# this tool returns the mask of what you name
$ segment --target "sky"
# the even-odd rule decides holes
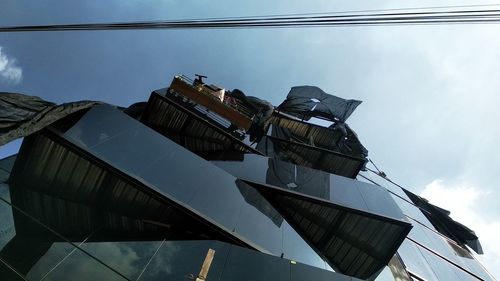
[[[264,98],[277,105],[283,100],[291,87],[299,85],[314,85],[331,94],[364,101],[347,121],[369,151],[369,157],[393,180],[434,203],[450,210],[453,217],[476,231],[482,243],[485,254],[479,257],[496,278],[500,276],[500,246],[495,237],[500,231],[500,191],[495,185],[499,181],[500,155],[495,148],[500,139],[499,114],[500,95],[496,94],[500,86],[500,25],[436,25],[430,26],[398,26],[277,29],[112,31],[35,33],[0,33],[0,90],[35,95],[57,103],[81,100],[99,100],[122,106],[147,99],[151,91],[168,86],[174,74],[206,73],[209,82],[223,86],[228,89],[239,88],[247,94]],[[500,3],[493,1],[390,1],[365,0],[353,1],[311,0],[302,2],[280,0],[272,1],[256,0],[245,3],[228,0],[105,1],[36,1],[2,0],[0,12],[0,26],[19,25],[176,19],[397,8]],[[0,148],[0,156],[10,154],[18,142]]]

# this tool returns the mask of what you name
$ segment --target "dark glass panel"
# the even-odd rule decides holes
[[[236,177],[293,191],[323,199],[345,206],[382,215],[400,220],[404,219],[403,214],[388,192],[384,188],[370,184],[363,183],[355,180],[306,167],[296,165],[292,163],[257,155],[245,154],[242,161],[213,161],[211,162],[220,167]]]
[[[264,254],[237,247],[231,247],[224,271],[221,277],[220,281],[230,281],[239,280],[243,281],[260,280],[286,281],[290,281],[290,261],[285,259],[280,259],[272,256],[268,256]]]
[[[236,178],[166,138],[160,135],[120,112],[106,106],[92,108],[74,127],[66,132],[66,137],[73,142],[80,145],[92,154],[104,160],[113,166],[153,188],[169,198],[182,203],[186,207],[220,227],[260,249],[278,255],[282,253],[283,236],[280,224],[283,219],[259,192],[252,191],[248,193],[248,188],[239,186]],[[110,148],[114,146],[118,146],[127,151],[128,158]],[[141,164],[129,163],[131,158]],[[304,248],[302,252],[311,251],[310,247]],[[115,127],[124,127],[128,130],[122,130]],[[271,233],[267,238],[263,233]],[[108,133],[108,127],[113,127]],[[259,227],[262,232],[258,233]]]
[[[432,229],[434,229],[434,228],[427,218],[425,217],[420,209],[414,205],[398,197],[391,194],[393,198],[396,203],[400,208],[404,214],[418,221],[423,224]]]
[[[248,238],[257,248],[261,249],[265,252],[269,252],[275,255],[280,256],[285,250],[283,244],[284,235],[283,231],[284,225],[287,225],[280,213],[256,190],[241,180],[237,180],[237,188],[241,193],[246,203],[242,205],[239,211],[237,222],[235,230],[241,236]],[[308,247],[301,250],[301,255],[313,250]],[[303,239],[299,238],[303,243]]]
[[[160,246],[162,241],[125,241],[123,242],[87,242],[82,245],[81,248],[106,264],[118,271],[131,280],[136,280],[149,261],[153,256],[155,252]]]
[[[311,280],[318,281],[349,281],[354,280],[350,277],[337,273],[329,271],[324,270],[320,270],[314,267],[298,263],[291,263],[291,281],[307,281]]]
[[[227,270],[227,266],[226,261],[230,246],[229,244],[222,243],[215,241],[166,241],[160,248],[149,264],[148,264],[143,273],[138,280],[142,281],[165,280],[195,280],[201,269],[209,249],[211,249],[215,251],[211,265],[208,271],[207,281],[211,281],[220,280],[223,270]]]
[[[8,264],[0,258],[0,278],[1,280],[14,281],[19,281],[26,280],[24,277]]]
[[[11,172],[12,168],[13,167],[17,157],[17,155],[13,155],[2,159],[0,159],[0,171],[6,172],[9,173]]]
[[[399,219],[403,219],[404,216],[401,210],[394,201],[389,193],[384,189],[375,185],[365,183],[357,181],[353,181],[358,188],[362,197],[366,204],[369,212],[378,214],[390,217]]]
[[[102,263],[78,250],[73,253],[73,254],[63,261],[60,265],[47,275],[44,280],[51,281],[69,280],[76,281],[101,280],[114,281],[121,281],[128,280],[117,272],[102,264]]]
[[[323,259],[305,242],[303,238],[299,236],[295,230],[286,222],[283,226],[283,240],[284,256],[282,257],[302,263],[315,266],[315,267],[323,269],[327,268],[327,265]]]
[[[332,176],[331,198],[329,199],[333,202],[342,204],[342,205],[361,210],[367,211],[368,209],[361,193],[354,181],[354,180],[343,177],[337,176]]]
[[[4,201],[0,199],[0,215],[1,219],[0,248],[0,259],[14,269],[28,280],[39,280],[65,257],[73,251],[74,247],[69,243],[64,242],[62,238],[56,235],[23,213],[18,211]],[[5,278],[0,278],[0,280],[9,280]]]

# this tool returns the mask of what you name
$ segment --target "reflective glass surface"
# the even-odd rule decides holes
[[[64,137],[101,159],[173,200],[229,232],[262,250],[278,256],[287,251],[283,247],[284,232],[281,228],[284,226],[282,217],[267,201],[261,194],[238,182],[237,178],[227,173],[168,139],[122,113],[108,106],[100,106],[92,109],[76,124],[65,133]],[[315,256],[314,251],[303,241],[300,251],[296,251],[297,259],[303,256]],[[324,268],[324,262],[321,260],[319,267]],[[295,233],[290,228],[289,233]]]
[[[166,241],[154,256],[138,280],[142,281],[165,280],[195,280],[201,269],[209,249],[216,251],[207,274],[207,281],[220,280],[223,271],[227,267],[226,262],[230,247],[229,244],[222,243],[215,241]]]
[[[127,280],[116,271],[106,266],[101,262],[87,255],[80,251],[76,251],[66,259],[56,268],[47,275],[44,280],[56,281],[65,280],[79,281],[98,280],[121,281]]]
[[[446,261],[431,253],[424,249],[420,248],[423,255],[433,271],[439,280],[446,281],[462,280],[461,277],[457,273],[460,269],[449,265]],[[464,279],[467,280],[469,279]]]
[[[401,211],[387,191],[378,186],[361,182],[340,176],[279,160],[251,154],[245,154],[242,161],[212,161],[212,163],[225,170],[236,177],[260,183],[264,183],[285,189],[328,200],[337,204],[398,219],[404,219],[403,215]]]
[[[405,239],[405,240],[402,244],[398,250],[398,253],[405,264],[405,267],[411,271],[424,278],[428,281],[439,281],[419,249],[414,243],[410,241]]]
[[[347,276],[336,273],[328,271],[319,270],[316,268],[308,266],[303,264],[297,263],[296,264],[292,263],[290,266],[291,271],[290,272],[291,277],[290,281],[303,281],[307,280],[322,281],[347,281],[358,280]]]
[[[386,266],[377,277],[375,280],[378,281],[394,281],[396,280],[393,275],[389,267]]]
[[[284,248],[284,257],[295,261],[315,266],[319,268],[327,269],[331,269],[314,251],[304,251],[304,249],[310,248],[304,240],[295,232],[291,226],[287,223],[283,226],[284,236],[283,246]]]
[[[62,239],[22,213],[14,209],[4,201],[0,199],[0,259],[14,269],[28,280],[40,280],[64,258],[71,253],[74,248],[71,244],[60,240]],[[0,275],[0,280],[9,280],[3,279]]]
[[[290,260],[276,258],[264,255],[238,247],[231,247],[228,257],[226,267],[221,277],[221,281],[248,280],[265,280],[288,281],[290,280]]]
[[[427,218],[423,215],[422,211],[417,207],[409,202],[411,202],[411,200],[405,201],[398,197],[391,194],[393,198],[396,203],[400,208],[404,214],[418,221],[423,224],[432,229],[434,229],[434,228]]]
[[[125,241],[123,242],[87,242],[82,244],[81,248],[106,264],[118,271],[131,280],[136,280],[156,251],[160,246],[162,241]]]

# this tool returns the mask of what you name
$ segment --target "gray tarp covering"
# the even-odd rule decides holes
[[[307,119],[311,117],[317,116],[330,119],[331,120],[337,119],[344,123],[362,101],[356,100],[348,100],[328,94],[319,88],[314,86],[297,86],[292,88],[287,96],[287,98],[278,108],[282,111],[300,118]]]
[[[16,93],[10,93],[0,92],[0,145],[5,144],[17,138],[23,137],[33,133],[70,114],[78,111],[98,104],[98,102],[88,101],[82,101],[66,103],[59,105],[46,101],[38,97],[25,95]]]

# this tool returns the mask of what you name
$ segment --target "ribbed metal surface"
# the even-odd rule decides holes
[[[355,178],[359,172],[363,164],[363,160],[347,156],[342,154],[327,150],[291,141],[287,141],[272,137],[267,136],[262,139],[258,146],[259,151],[270,157],[272,157],[287,161],[303,166],[308,167],[351,178]]]
[[[130,238],[139,239],[150,239],[166,237],[167,233],[172,236],[179,235],[203,238],[211,237],[226,240],[210,228],[181,212],[166,200],[145,191],[144,188],[82,155],[43,134],[37,134],[25,140],[20,152],[10,180],[12,203],[31,215],[54,230],[62,234],[71,240],[78,240],[97,230],[107,233],[114,233],[113,239],[117,240]],[[16,225],[17,231],[23,232],[22,225]],[[24,229],[25,234],[30,229]]]
[[[410,224],[365,213],[326,202],[318,201],[308,197],[282,190],[251,183],[273,204],[285,218],[310,244],[314,248],[323,255],[330,265],[344,274],[364,279],[368,278],[377,272],[387,264],[411,228]]]
[[[345,149],[341,150],[336,144],[339,140],[339,139],[343,137],[341,133],[332,129],[292,119],[275,113],[270,119],[270,123],[289,130],[293,137],[299,141],[310,145],[319,147],[356,157],[363,158],[361,147],[351,146],[349,151]],[[359,140],[355,141],[359,143]]]
[[[223,125],[219,122],[219,127],[200,116],[196,112],[201,113],[193,107],[190,111],[172,100],[153,93],[150,98],[145,112],[141,120],[145,124],[195,153],[220,153],[237,151],[246,153],[255,152],[252,148],[245,145],[223,129]],[[216,122],[213,118],[209,119]]]

